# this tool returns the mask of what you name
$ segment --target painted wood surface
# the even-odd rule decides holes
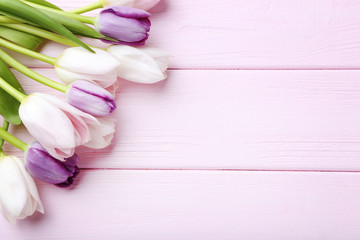
[[[227,0],[219,2],[218,0],[163,0],[161,4],[153,10],[151,35],[148,44],[168,50],[175,56],[171,68],[233,68],[240,69],[253,68],[257,69],[306,68],[314,69],[323,68],[360,68],[360,44],[359,40],[360,32],[360,21],[359,14],[360,2],[356,0],[322,0],[300,1],[278,0]],[[94,1],[95,0],[66,0],[62,1],[52,1],[68,9],[72,9]],[[56,57],[60,54],[63,48],[59,47],[56,51],[51,44],[44,48],[43,52]],[[29,60],[25,63],[39,67],[39,63]]]
[[[87,168],[109,168],[222,169],[306,170],[334,170],[349,171],[360,170],[360,163],[358,159],[360,152],[360,71],[186,71],[169,71],[169,80],[155,85],[144,85],[125,82],[121,82],[116,101],[118,108],[114,115],[118,122],[117,133],[112,145],[106,149],[97,152],[83,148],[78,151],[82,158],[87,159],[80,166]],[[49,92],[48,88],[16,74],[28,92],[42,91]],[[53,69],[36,69],[39,73],[53,79],[57,79]],[[21,127],[13,130],[16,135],[25,133],[25,129]],[[29,139],[26,135],[22,139]],[[15,154],[17,149],[12,149]]]
[[[98,171],[83,171],[75,189],[61,190],[49,185],[40,184],[40,191],[47,210],[45,215],[36,214],[31,221],[20,221],[16,227],[10,227],[1,219],[1,239],[34,239],[38,240],[59,239],[77,239],[96,240],[100,239],[149,240],[181,240],[185,239],[192,240],[204,239],[211,240],[225,239],[229,240],[248,239],[266,240],[273,239],[310,240],[316,239],[357,240],[360,236],[360,230],[357,223],[360,219],[359,197],[360,193],[360,173],[339,173],[247,172],[195,171]]]
[[[225,239],[343,240],[360,239],[359,220],[360,179],[359,174],[360,124],[359,68],[360,0],[324,0],[302,1],[272,0],[229,0],[220,2],[213,0],[163,0],[161,4],[152,10],[152,29],[149,44],[170,51],[174,56],[168,81],[154,85],[144,85],[122,82],[117,95],[118,109],[115,116],[118,121],[118,131],[112,146],[102,151],[80,150],[82,173],[72,189],[66,191],[39,182],[39,188],[46,210],[45,216],[37,214],[13,227],[0,218],[0,239],[62,239],[122,239],[126,240],[157,239]],[[47,65],[18,55],[18,59],[42,74],[56,80],[55,72]],[[50,0],[65,9],[71,9],[92,2],[92,0]],[[57,94],[17,74],[28,92],[39,91]],[[57,57],[65,48],[57,44],[45,44],[42,53]],[[18,127],[11,130],[23,139],[30,141],[23,128]],[[7,151],[16,152],[7,145]]]

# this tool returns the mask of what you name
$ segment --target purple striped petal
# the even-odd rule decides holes
[[[60,187],[69,187],[73,183],[74,179],[79,173],[79,168],[77,167],[77,163],[79,158],[75,153],[72,157],[65,159],[65,162],[63,162],[54,158],[37,142],[34,142],[30,147],[26,153],[25,159],[25,166],[30,174],[35,178],[39,179],[45,182],[56,185]]]
[[[105,9],[101,12],[97,21],[96,26],[99,32],[108,37],[118,40],[113,42],[111,41],[105,40],[103,41],[118,44],[139,45],[143,45],[148,38],[151,25],[151,21],[149,20],[150,14],[145,11],[138,9],[127,7],[119,7],[109,7]]]
[[[71,85],[67,93],[68,100],[69,104],[85,112],[95,116],[107,116],[110,114],[116,109],[116,105],[114,101],[114,96],[110,93],[101,87],[93,83],[87,81],[79,80]]]

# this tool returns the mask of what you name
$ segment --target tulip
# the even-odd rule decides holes
[[[120,45],[108,47],[108,52],[118,59],[120,64],[118,67],[118,76],[124,79],[135,82],[142,83],[155,83],[165,79],[167,77],[166,72],[169,63],[170,55],[166,51],[159,49],[151,47],[147,47],[135,48],[130,46]]]
[[[34,181],[25,168],[21,160],[13,156],[5,156],[0,159],[0,211],[2,214],[10,223],[15,224],[17,219],[23,219],[37,211],[44,213],[44,209],[38,193],[38,191]]]
[[[106,117],[98,117],[97,120],[99,124],[88,124],[90,133],[92,137],[91,136],[91,140],[84,144],[84,146],[89,148],[96,149],[102,149],[110,145],[114,135],[115,131],[115,124],[116,120],[113,118],[108,116]]]
[[[80,145],[83,145],[89,148],[98,149],[102,149],[108,146],[111,142],[113,138],[115,131],[115,119],[108,116],[104,117],[100,117],[96,118],[75,108],[68,104],[52,96],[47,95],[43,94],[37,94],[43,96],[47,100],[55,106],[56,106],[63,110],[78,116],[86,123],[87,128],[89,135],[89,140]]]
[[[33,177],[41,180],[48,183],[53,184],[59,187],[68,187],[72,185],[75,177],[79,174],[80,170],[77,166],[77,163],[79,158],[75,153],[72,157],[68,158],[63,162],[53,158],[38,142],[34,142],[28,149],[25,155],[25,167]]]
[[[119,81],[116,81],[114,84],[104,89],[113,95],[115,97],[117,89],[118,89],[120,84],[119,85]]]
[[[147,39],[148,39],[151,23],[149,19],[150,15],[149,13],[143,10],[129,7],[122,6],[111,6],[103,9],[98,16],[95,22],[95,28],[102,34],[108,37],[118,40],[117,42],[102,40],[108,43],[117,44],[121,44],[132,45],[137,46],[144,45]]]
[[[94,117],[77,109],[66,102],[59,99],[53,96],[45,94],[36,93],[28,96],[22,101],[19,110],[19,114],[21,119],[31,135],[43,146],[50,155],[57,159],[64,161],[64,159],[73,156],[75,151],[75,147],[85,144],[89,142],[94,142],[97,138],[101,139],[109,136],[109,132],[108,125],[102,123]],[[100,148],[104,146],[99,144],[94,147]]]
[[[73,106],[81,110],[94,116],[106,116],[113,112],[116,108],[116,105],[114,101],[114,96],[110,93],[98,85],[93,83],[81,80],[79,80],[71,84],[69,89],[67,93],[68,102]]]
[[[127,6],[145,10],[149,10],[160,2],[160,0],[102,0],[103,7],[111,5],[114,6]]]
[[[80,47],[73,47],[67,49],[59,56],[55,65],[55,69],[60,80],[66,84],[70,84],[80,79],[96,83],[105,88],[111,87],[112,85],[116,84],[117,80],[117,67],[119,66],[119,62],[112,56],[104,50],[95,48],[92,49],[96,52],[96,55]]]

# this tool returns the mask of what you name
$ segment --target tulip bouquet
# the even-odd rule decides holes
[[[103,0],[67,12],[45,0],[0,0],[0,113],[4,123],[0,130],[0,211],[7,220],[14,224],[17,219],[23,219],[37,211],[45,212],[33,178],[61,187],[70,187],[79,173],[77,164],[79,159],[75,152],[77,147],[82,146],[94,149],[102,149],[110,144],[115,131],[115,120],[110,116],[116,108],[115,95],[119,79],[142,83],[155,83],[165,79],[170,54],[162,50],[144,45],[149,36],[150,26],[150,14],[146,11],[156,5],[160,0]],[[52,80],[28,68],[9,55],[4,49],[8,49],[53,65],[61,83]],[[63,93],[65,100],[43,93],[26,93],[9,68],[10,67],[40,83]],[[66,50],[56,58],[41,54],[35,50],[45,38],[68,46]],[[27,144],[7,131],[10,124],[16,125],[23,124],[36,141]],[[24,152],[24,161],[14,156],[7,155],[3,149],[4,140]],[[85,44],[78,36],[97,39],[108,44],[105,49]],[[101,9],[97,17],[84,16],[80,14],[99,8]]]

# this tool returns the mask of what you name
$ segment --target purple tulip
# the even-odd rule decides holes
[[[107,116],[111,113],[116,109],[116,105],[114,101],[114,96],[103,88],[93,83],[87,81],[79,80],[72,84],[67,92],[67,96],[69,104],[85,112],[95,116]]]
[[[29,148],[26,153],[25,158],[25,166],[28,171],[33,177],[41,180],[48,183],[53,184],[59,187],[65,188],[70,186],[74,183],[74,178],[78,175],[80,171],[77,164],[79,157],[75,154],[71,157],[64,160],[67,160],[63,162],[54,158],[37,142],[34,142]]]
[[[102,34],[109,37],[119,40],[117,42],[102,40],[108,43],[115,44],[122,44],[136,46],[144,45],[146,40],[148,39],[151,23],[149,19],[150,15],[149,13],[143,10],[124,6],[111,6],[103,9],[100,13],[95,24],[96,29]]]

